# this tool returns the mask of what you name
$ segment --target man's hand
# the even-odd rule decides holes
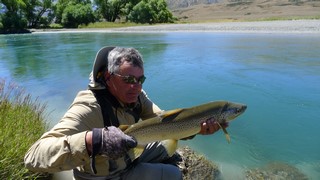
[[[214,133],[220,129],[220,125],[225,128],[229,127],[228,126],[228,123],[220,124],[219,126],[218,121],[217,123],[214,119],[210,119],[206,121],[201,124],[201,129],[199,133],[200,134],[205,135],[209,135]]]
[[[91,163],[90,163],[92,171],[92,172],[97,173],[95,162],[95,156],[99,154],[104,155],[108,157],[113,160],[117,159],[124,156],[130,148],[133,148],[137,146],[137,142],[134,138],[123,133],[120,129],[113,126],[109,126],[111,127],[99,128],[94,128],[91,132],[87,132],[86,137],[86,144],[88,152],[91,158]]]
[[[123,133],[120,129],[113,126],[102,128],[97,128],[93,129],[92,139],[93,145],[93,152],[97,152],[98,154],[105,155],[111,159],[117,159],[124,156],[129,149],[137,146],[137,142],[134,138]]]

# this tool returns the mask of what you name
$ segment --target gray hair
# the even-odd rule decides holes
[[[120,67],[125,61],[128,62],[134,66],[143,69],[143,61],[142,56],[136,49],[132,48],[115,47],[112,51],[111,50],[108,56],[108,71],[110,74],[119,72]]]

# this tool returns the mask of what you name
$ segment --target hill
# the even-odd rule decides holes
[[[197,21],[203,22],[218,21],[244,21],[251,20],[294,19],[305,19],[320,18],[320,0],[167,0],[167,2],[169,7],[177,18],[182,21],[194,22]]]

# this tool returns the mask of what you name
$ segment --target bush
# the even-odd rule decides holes
[[[49,28],[54,29],[61,29],[64,27],[62,25],[53,23],[54,24],[50,24],[49,27]]]
[[[48,178],[49,174],[32,173],[24,167],[24,156],[30,146],[48,129],[44,118],[45,105],[40,104],[37,100],[32,100],[30,95],[24,93],[23,89],[12,83],[6,84],[4,80],[0,78],[0,128],[1,126],[0,135],[0,179],[35,179]]]
[[[174,22],[174,18],[171,12],[168,10],[167,5],[165,0],[143,0],[133,7],[131,12],[128,15],[128,20],[132,22],[139,23],[147,23],[151,24],[158,23],[170,23]]]
[[[87,25],[90,23],[95,21],[95,17],[92,9],[90,5],[90,4],[85,5],[81,4],[75,4],[77,5],[69,4],[64,10],[62,16],[62,21],[61,21],[64,27],[71,28],[76,28],[80,25],[83,24]]]
[[[11,12],[7,12],[4,14],[2,14],[1,18],[2,28],[4,32],[13,33],[17,33],[22,32],[26,29],[27,25],[27,20],[26,18],[22,18],[22,16],[16,13]]]

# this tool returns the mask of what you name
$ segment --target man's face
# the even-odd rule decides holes
[[[142,84],[136,83],[129,83],[124,80],[126,76],[133,76],[137,79],[138,79],[144,75],[144,72],[142,68],[136,67],[125,61],[120,67],[120,69],[118,73],[110,76],[108,82],[107,80],[107,84],[111,93],[120,101],[123,103],[133,103],[137,101],[142,89]]]

